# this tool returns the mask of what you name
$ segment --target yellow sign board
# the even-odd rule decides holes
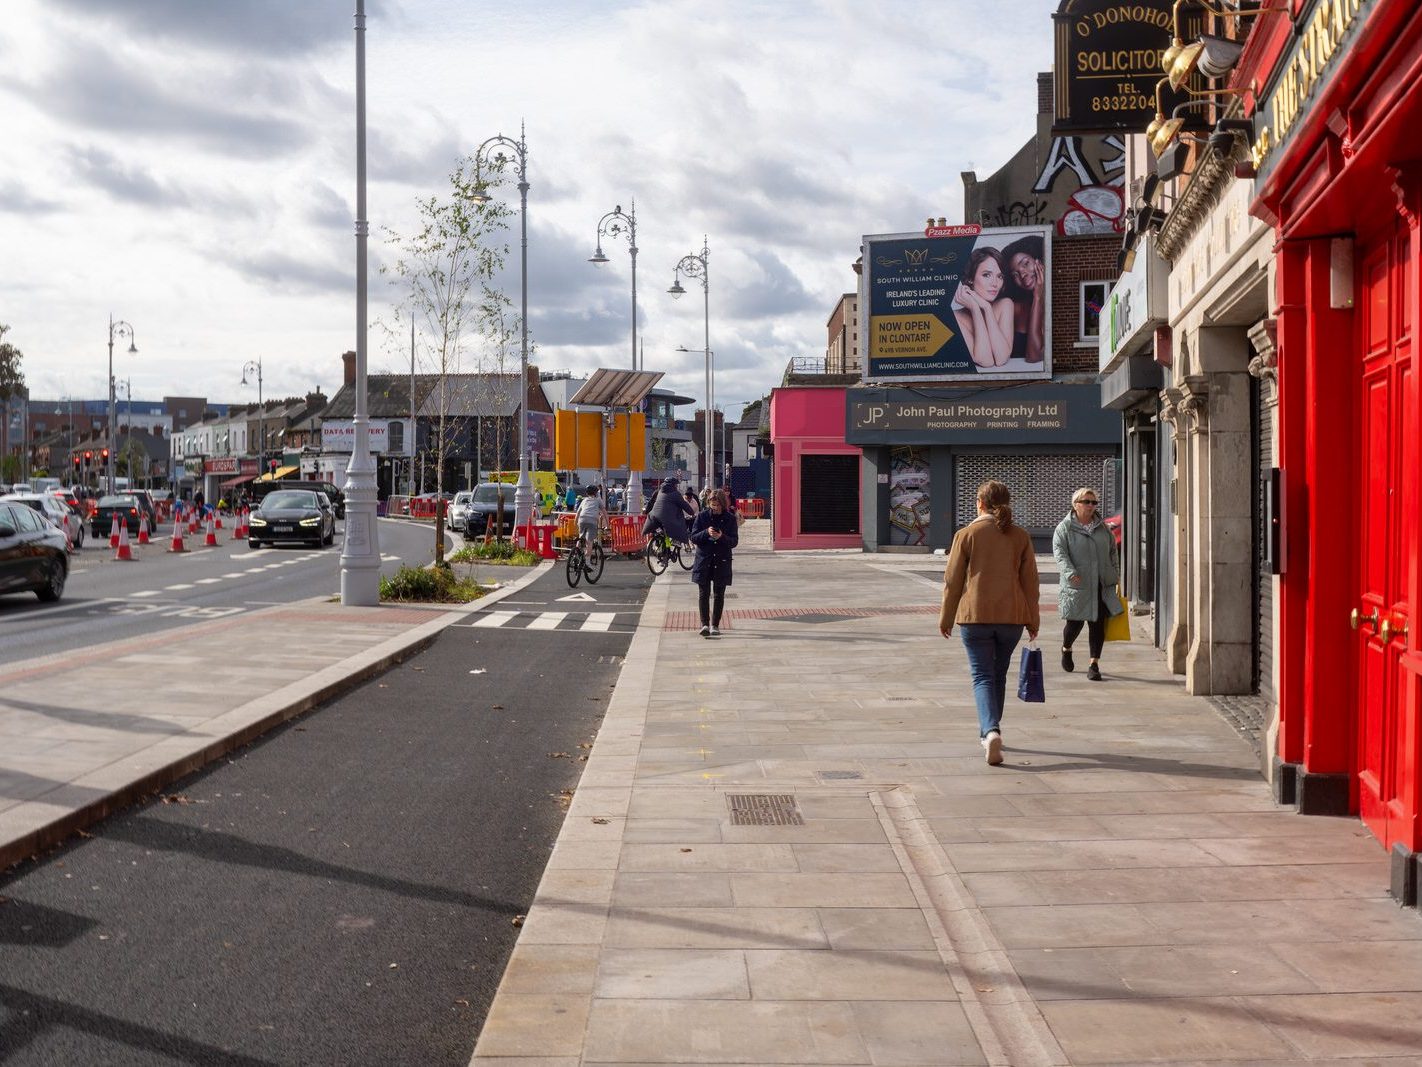
[[[640,413],[614,415],[612,426],[606,428],[606,463],[603,456],[603,415],[599,412],[560,410],[555,413],[555,467],[560,470],[587,469],[640,467],[646,453],[645,434],[645,415]],[[629,454],[634,461],[629,465]]]
[[[941,350],[956,333],[935,314],[918,312],[905,315],[883,315],[870,317],[870,329],[874,338],[876,355],[883,357],[929,357]]]

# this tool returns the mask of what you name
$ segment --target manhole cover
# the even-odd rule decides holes
[[[791,794],[727,794],[727,801],[730,811],[732,825],[803,825],[804,821]]]
[[[848,770],[824,770],[817,773],[821,778],[827,780],[853,780],[862,778],[861,772]]]

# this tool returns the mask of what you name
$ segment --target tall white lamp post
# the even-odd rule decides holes
[[[706,394],[705,449],[708,488],[716,488],[716,479],[712,461],[712,411],[714,403],[714,384],[709,335],[709,250],[705,234],[701,253],[692,253],[682,257],[674,269],[674,284],[667,290],[674,297],[679,297],[687,291],[681,286],[681,275],[700,279],[703,287],[704,299],[704,351]]]
[[[357,195],[355,228],[356,242],[356,372],[353,422],[354,442],[343,488],[346,498],[345,530],[341,558],[341,598],[343,606],[378,606],[380,556],[376,515],[376,465],[369,449],[368,431],[367,346],[367,246],[365,44],[365,0],[356,0],[355,23],[356,64],[356,139]]]
[[[527,157],[525,131],[521,122],[519,139],[515,141],[505,135],[497,134],[483,142],[475,152],[476,184],[472,197],[476,203],[486,204],[493,198],[480,175],[488,150],[496,145],[508,149],[514,154],[510,158],[501,151],[490,160],[500,168],[511,161],[514,165],[520,194],[521,236],[521,371],[519,417],[519,472],[515,493],[515,528],[523,528],[531,521],[534,505],[534,493],[530,475],[530,459],[528,449],[527,403],[528,391],[528,313],[527,226]]]
[[[255,375],[258,392],[259,417],[257,453],[258,461],[258,476],[266,472],[264,411],[263,400],[263,385],[262,364],[260,356],[255,360],[248,361],[243,365],[241,383],[248,386],[248,375]]]
[[[111,314],[108,329],[108,429],[107,436],[109,440],[108,459],[106,466],[107,494],[113,495],[115,482],[116,424],[117,420],[116,407],[116,385],[113,369],[113,350],[116,337],[127,337],[130,341],[128,352],[135,355],[138,351],[135,344],[133,327],[125,321],[115,321]]]
[[[638,328],[636,272],[637,254],[635,199],[629,212],[623,212],[619,205],[602,217],[598,222],[596,251],[588,261],[595,264],[601,264],[609,262],[601,246],[601,241],[604,236],[612,237],[627,236],[631,261],[632,326],[631,337],[631,369],[638,370]],[[641,493],[641,466],[639,462],[634,469],[629,469],[626,509],[631,514],[640,513],[642,504]]]

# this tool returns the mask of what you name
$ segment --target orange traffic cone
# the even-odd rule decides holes
[[[120,517],[119,513],[116,512],[111,514],[111,529],[109,541],[109,547],[116,549],[118,548],[120,541],[119,535]]]
[[[198,531],[198,510],[194,507],[188,511],[187,533],[195,535]]]
[[[140,520],[137,541],[138,545],[146,545],[150,543],[150,538],[146,518],[146,514],[140,514]]]
[[[216,547],[218,543],[215,532],[213,519],[210,516],[207,523],[204,545],[207,547]]]
[[[250,508],[244,507],[242,514],[242,533],[244,537],[250,537]]]
[[[132,554],[126,522],[119,527],[119,539],[116,548],[115,560],[132,561],[136,558]]]
[[[173,533],[169,551],[172,552],[182,552],[186,551],[183,539],[183,521],[180,513],[175,519]]]
[[[215,529],[219,530],[223,529],[222,516],[220,510],[214,512],[215,520]]]
[[[239,508],[233,512],[232,540],[236,541],[242,539],[245,535],[242,526],[242,514]]]

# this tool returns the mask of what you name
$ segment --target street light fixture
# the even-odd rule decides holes
[[[115,321],[111,314],[108,329],[108,436],[110,444],[106,466],[107,494],[113,495],[115,482],[114,445],[116,438],[116,386],[113,369],[113,350],[115,337],[127,337],[130,343],[127,351],[131,354],[137,354],[133,327],[125,321]]]
[[[715,473],[711,462],[712,450],[712,410],[714,403],[714,382],[711,350],[709,343],[709,248],[704,234],[701,253],[690,253],[679,260],[674,269],[674,283],[667,291],[675,298],[685,294],[686,290],[681,286],[681,275],[700,279],[703,287],[704,301],[704,350],[706,398],[705,454],[707,458],[708,488],[716,488]]]
[[[527,179],[527,158],[525,128],[521,122],[519,139],[515,141],[499,133],[484,141],[474,153],[476,184],[471,197],[478,204],[486,204],[493,198],[481,176],[487,150],[494,146],[510,149],[514,156],[506,156],[502,150],[490,160],[500,169],[508,163],[514,164],[520,195],[521,234],[521,367],[519,435],[519,472],[515,493],[515,528],[523,528],[530,522],[534,505],[534,494],[530,474],[527,419],[528,373],[528,324],[527,197],[529,186]]]
[[[619,204],[600,219],[597,228],[597,243],[594,255],[588,259],[590,263],[601,264],[609,262],[602,249],[601,242],[604,236],[611,237],[627,236],[631,261],[632,325],[632,358],[630,366],[634,371],[638,370],[637,340],[638,326],[636,275],[637,253],[635,203],[634,199],[630,212],[623,212]],[[634,470],[630,455],[626,507],[629,513],[639,513],[642,505],[641,492],[641,464],[637,464]]]
[[[263,389],[262,360],[260,356],[255,360],[250,360],[243,364],[241,385],[248,385],[248,374],[255,374],[258,391],[259,417],[259,428],[257,452],[259,477],[265,470],[266,457],[265,440],[264,410],[262,393]]]

